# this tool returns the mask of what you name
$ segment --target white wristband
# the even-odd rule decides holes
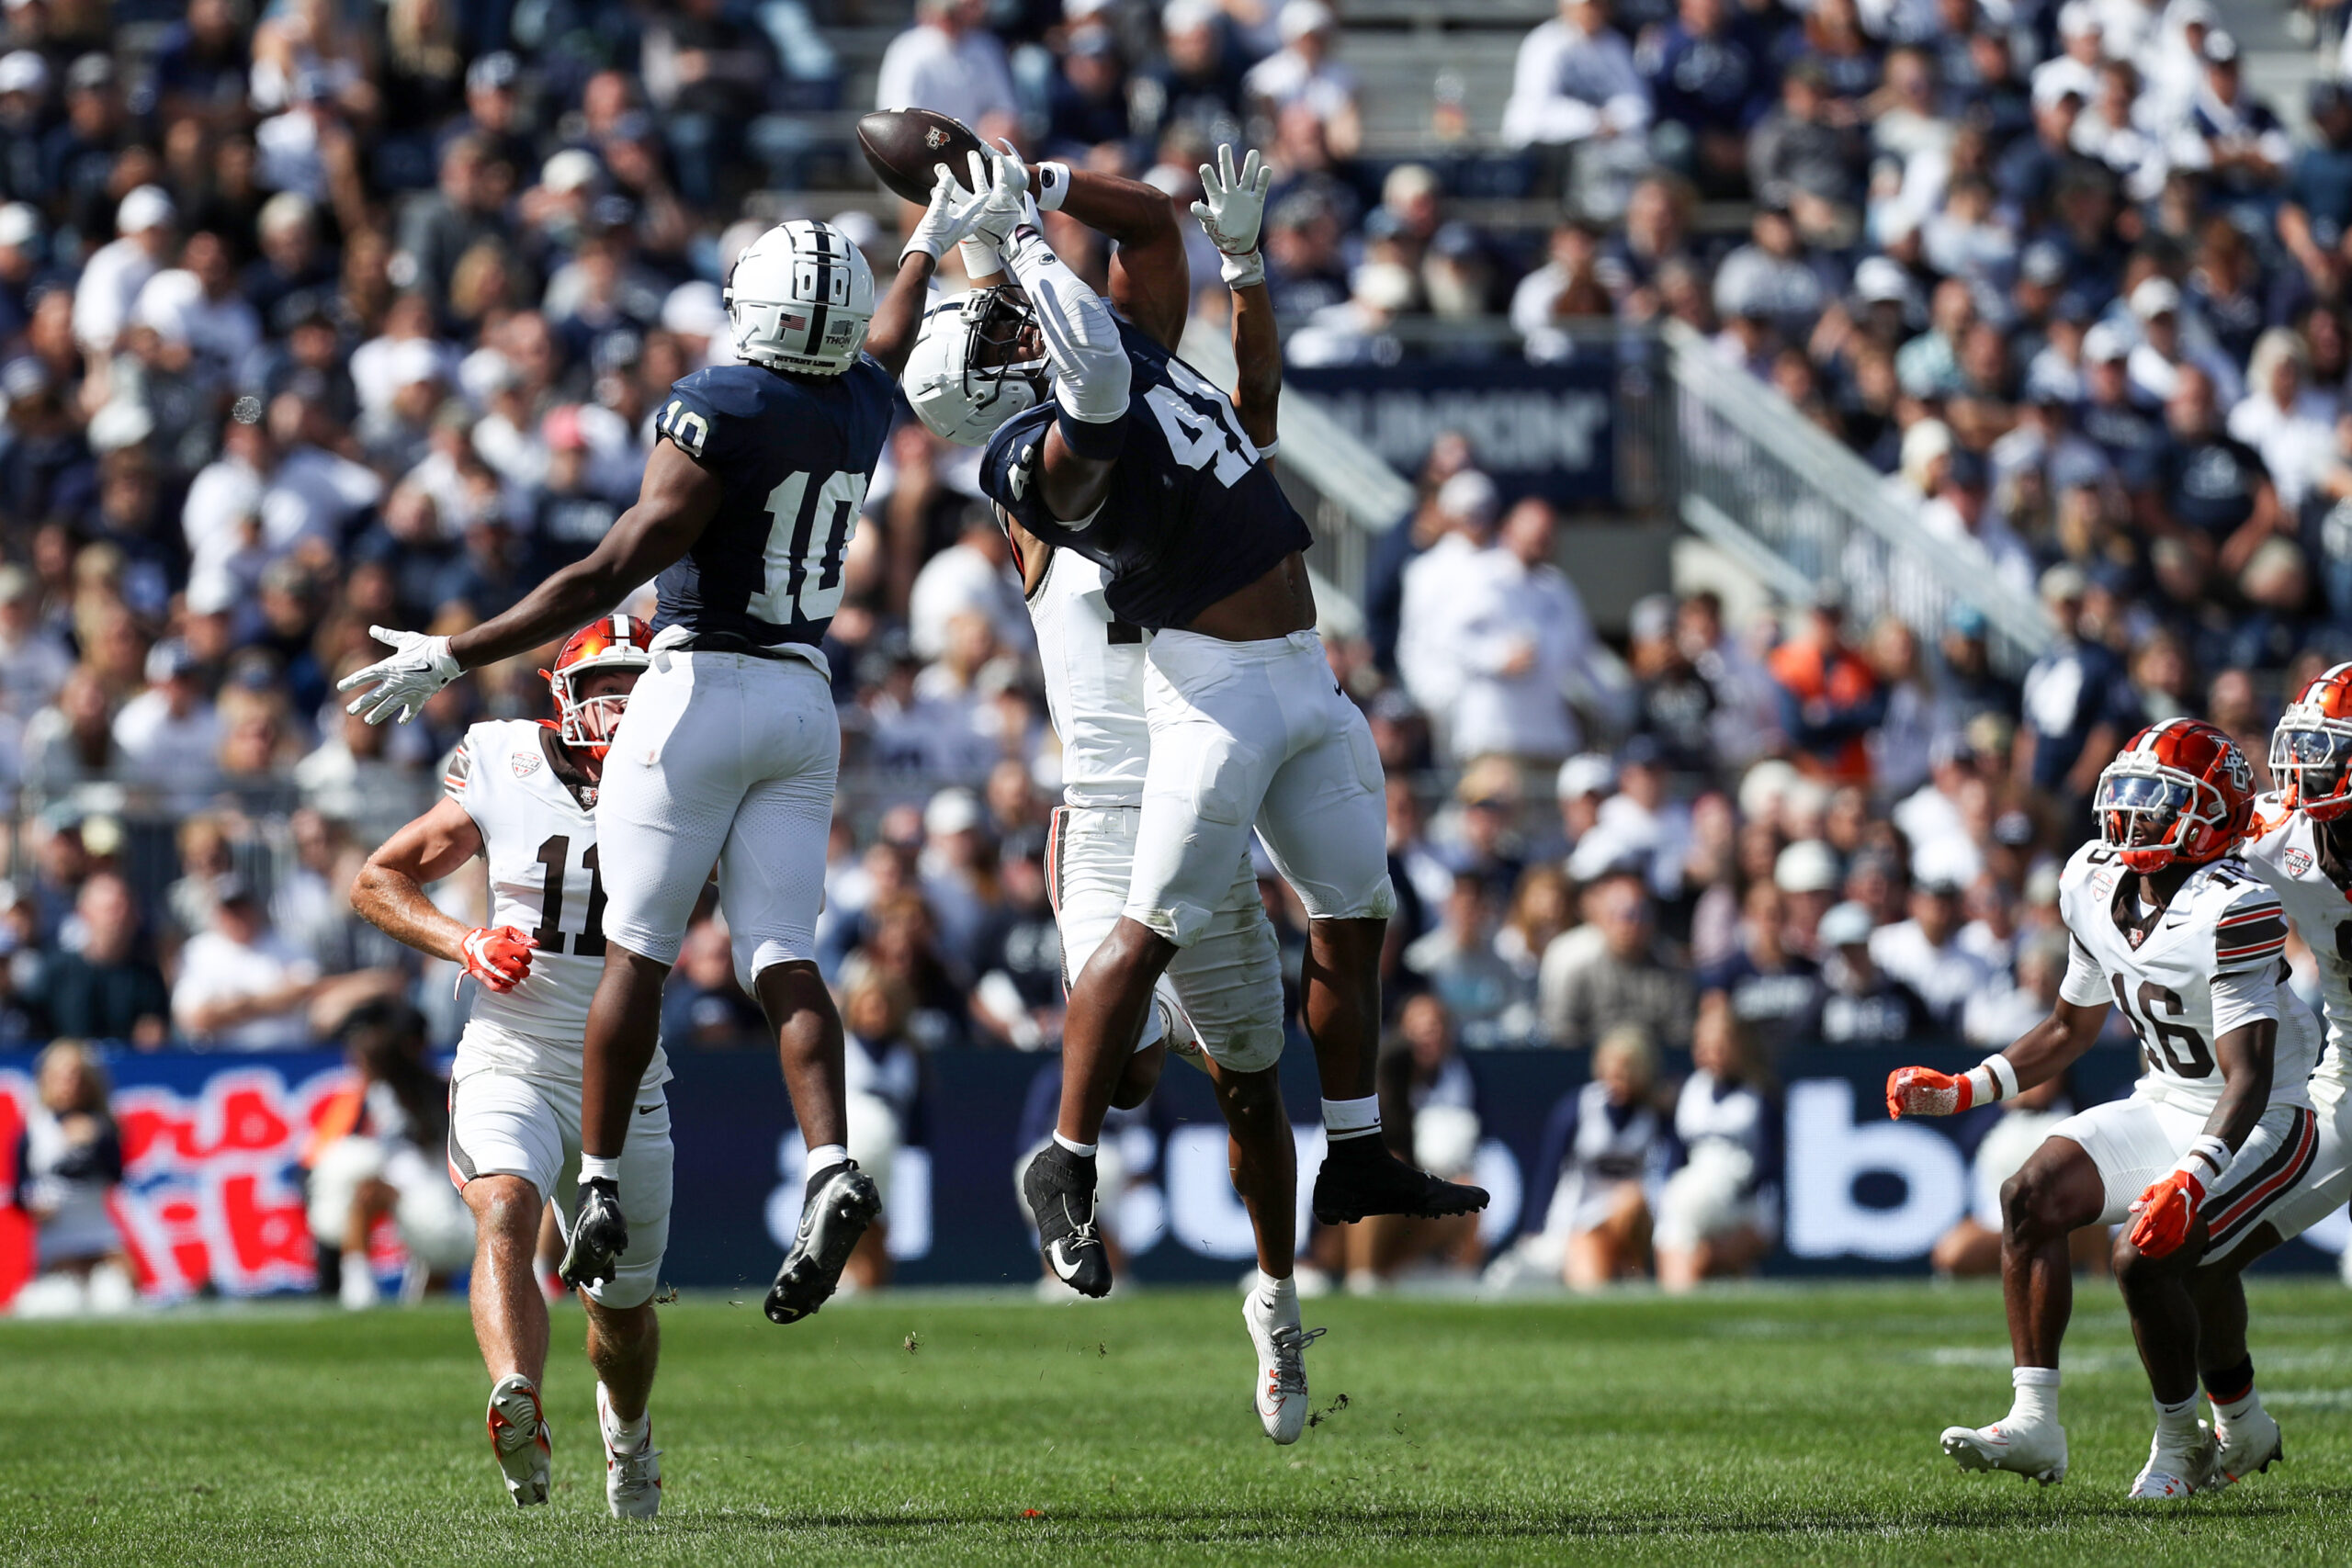
[[[2014,1066],[2004,1054],[1996,1054],[1985,1059],[1982,1066],[1992,1077],[1998,1089],[1993,1098],[1999,1100],[2013,1098],[2019,1093],[2019,1083]]]
[[[2194,1138],[2175,1169],[2198,1176],[2208,1186],[2219,1180],[2233,1163],[2234,1154],[2220,1136],[2205,1134]],[[2209,1168],[2211,1175],[2201,1175],[2196,1168],[2200,1166]]]
[[[967,276],[978,287],[982,278],[1001,278],[1005,271],[1004,265],[996,248],[984,240],[975,236],[967,236],[959,242],[959,254]]]
[[[1068,195],[1071,180],[1071,174],[1068,164],[1057,162],[1047,162],[1035,165],[1031,171],[1034,198],[1040,211],[1056,211],[1060,209]]]
[[[1263,283],[1265,278],[1265,268],[1261,251],[1253,250],[1243,256],[1223,253],[1220,270],[1223,280],[1231,290],[1238,290]]]
[[[582,1154],[580,1160],[579,1178],[582,1186],[595,1179],[617,1182],[620,1175],[620,1164],[617,1156],[595,1156]]]

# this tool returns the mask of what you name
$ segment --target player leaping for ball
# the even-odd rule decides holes
[[[1258,1251],[1258,1279],[1244,1297],[1244,1316],[1258,1359],[1251,1400],[1266,1433],[1279,1444],[1299,1439],[1310,1404],[1304,1352],[1317,1332],[1303,1328],[1295,1282],[1296,1152],[1276,1068],[1283,1043],[1284,998],[1279,948],[1246,848],[1232,862],[1229,884],[1197,942],[1175,954],[1161,987],[1174,994],[1152,1010],[1112,1099],[1130,1108],[1149,1094],[1169,1043],[1199,1047],[1228,1126],[1232,1178],[1250,1216]],[[1048,711],[1061,746],[1064,804],[1053,813],[1048,852],[1049,886],[1062,943],[1065,977],[1080,973],[1116,923],[1128,897],[1151,743],[1146,716],[1146,634],[1110,611],[1104,569],[1077,552],[1051,547],[1000,510],[1022,572],[1046,681]],[[969,441],[976,400],[963,395],[964,369],[995,328],[1018,322],[1018,310],[1006,290],[991,288],[939,302],[906,372],[914,407],[939,435]],[[1163,297],[1179,299],[1182,251],[1170,229],[1167,200],[1147,186],[1086,175],[1063,206],[1118,243],[1123,271],[1169,280]],[[1242,428],[1264,455],[1273,450],[1282,365],[1260,265],[1230,276],[1239,381],[1234,402]],[[1236,175],[1228,152],[1219,168],[1204,167],[1205,223],[1245,254],[1255,252],[1266,183],[1253,152]],[[995,254],[965,251],[976,280],[1002,272]]]
[[[2178,717],[2140,732],[2100,776],[2093,801],[2101,837],[2071,857],[2061,879],[2061,914],[2072,938],[2070,965],[2051,1015],[2002,1053],[1958,1077],[1911,1066],[1889,1075],[1890,1115],[1950,1115],[2052,1078],[2089,1047],[2117,1004],[2140,1042],[2146,1070],[2130,1098],[2093,1107],[2063,1122],[2003,1190],[2003,1276],[2015,1365],[2013,1409],[1992,1427],[1947,1428],[1942,1448],[1965,1471],[2012,1470],[2049,1484],[2064,1478],[2068,1450],[2058,1416],[2059,1348],[2073,1304],[2069,1233],[2085,1225],[2132,1224],[2117,1245],[2117,1269],[2145,1353],[2150,1323],[2188,1324],[2187,1373],[2164,1354],[2147,1357],[2159,1418],[2149,1461],[2129,1491],[2133,1499],[2177,1498],[2212,1483],[2218,1450],[2195,1416],[2194,1307],[2181,1259],[2224,1259],[2310,1168],[2317,1141],[2306,1083],[2316,1054],[2316,1026],[2279,982],[2285,930],[2278,897],[2233,854],[2252,814],[2251,770],[2233,740],[2211,725]]]
[[[444,798],[375,852],[355,884],[352,904],[364,918],[407,945],[462,965],[481,986],[458,1048],[451,1081],[447,1165],[477,1223],[471,1295],[476,1337],[492,1381],[487,1420],[493,1452],[518,1506],[547,1503],[551,1451],[541,1392],[549,1338],[548,1313],[534,1272],[534,1251],[547,1200],[568,1190],[580,1159],[582,1033],[604,962],[605,895],[594,811],[612,736],[650,660],[644,624],[620,615],[594,622],[567,640],[549,675],[557,722],[492,721],[472,725],[447,764]],[[612,1277],[583,1288],[588,1357],[597,1374],[597,1413],[607,1456],[607,1504],[615,1517],[652,1517],[661,1505],[660,1452],[652,1447],[648,1403],[659,1350],[653,1299],[666,1242],[673,1183],[667,1063],[657,1051],[634,1094],[634,1126],[619,1163],[616,1191],[631,1233]],[[487,863],[492,904],[486,926],[470,929],[438,908],[424,890],[479,855]]]
[[[757,998],[778,1042],[784,1077],[809,1156],[799,1230],[763,1305],[773,1322],[797,1322],[830,1298],[850,1252],[880,1207],[876,1187],[845,1155],[842,1027],[813,957],[840,740],[821,639],[843,596],[843,559],[896,407],[894,378],[912,344],[937,254],[962,235],[978,200],[926,213],[879,310],[867,261],[837,229],[799,220],[766,231],[738,257],[724,294],[739,364],[701,369],[675,382],[661,410],[639,496],[587,558],[557,571],[506,614],[449,637],[370,628],[399,651],[342,682],[368,721],[410,717],[461,671],[522,654],[605,612],[659,574],[651,661],[611,743],[595,814],[606,889],[605,966],[584,1028],[579,1205],[560,1273],[574,1285],[611,1280],[631,1242],[618,1188],[637,1090],[655,1055],[662,988],[714,863],[739,977]]]
[[[1096,1224],[1095,1139],[1164,970],[1217,924],[1254,827],[1312,918],[1303,983],[1305,1021],[1317,1049],[1329,1150],[1313,1192],[1316,1217],[1331,1224],[1374,1213],[1453,1214],[1483,1207],[1485,1191],[1439,1180],[1393,1157],[1380,1139],[1374,1081],[1379,1018],[1377,959],[1395,897],[1386,871],[1385,781],[1366,721],[1335,683],[1318,637],[1303,552],[1311,539],[1228,398],[1173,355],[1190,299],[1174,209],[1148,187],[1046,164],[1039,170],[1040,199],[1122,240],[1108,274],[1114,313],[1045,243],[1023,164],[1007,152],[974,159],[973,182],[988,186],[974,237],[995,246],[1012,281],[929,314],[908,395],[932,426],[967,445],[986,444],[982,488],[1033,539],[1100,567],[1109,616],[1150,637],[1144,654],[1148,749],[1124,910],[1075,978],[1065,1020],[1063,1093],[1056,1132],[1023,1179],[1047,1267],[1081,1294],[1104,1294],[1112,1275]],[[1275,363],[1254,234],[1226,233],[1216,209],[1200,209],[1239,289],[1236,330],[1267,334],[1265,366]]]

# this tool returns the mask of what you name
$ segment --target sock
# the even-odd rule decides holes
[[[1346,1100],[1321,1100],[1321,1108],[1328,1145],[1363,1139],[1377,1141],[1382,1129],[1377,1094]]]
[[[641,1413],[634,1422],[623,1423],[616,1416],[611,1416],[605,1427],[605,1436],[610,1447],[617,1452],[632,1452],[643,1447],[650,1431],[650,1410]]]
[[[2158,1417],[2158,1435],[2165,1447],[2178,1453],[2194,1450],[2199,1438],[2196,1412],[2197,1400],[2193,1395],[2171,1405],[2160,1400],[2154,1401]]]
[[[592,1180],[599,1179],[611,1181],[616,1184],[620,1174],[618,1156],[596,1156],[583,1153],[580,1159],[579,1180],[583,1185]]]
[[[1295,1307],[1297,1294],[1295,1278],[1289,1274],[1277,1279],[1261,1270],[1258,1273],[1257,1293],[1278,1308]]]
[[[848,1156],[845,1145],[837,1143],[809,1148],[807,1152],[804,1168],[806,1176],[812,1179],[847,1162]]]
[[[341,1268],[346,1278],[355,1275],[365,1276],[372,1279],[373,1272],[368,1255],[366,1251],[346,1250],[341,1253]]]
[[[1091,1159],[1096,1156],[1099,1146],[1097,1143],[1079,1143],[1065,1137],[1057,1131],[1053,1135],[1053,1143],[1068,1153],[1082,1159]]]
[[[2256,1402],[2254,1366],[2250,1355],[2236,1365],[2223,1370],[2204,1371],[2201,1380],[2207,1393],[2217,1412],[2221,1412],[2225,1419],[2233,1418],[2236,1413],[2233,1407],[2251,1402]]]
[[[2013,1371],[2014,1402],[2007,1425],[2056,1424],[2058,1417],[2058,1394],[2061,1374],[2056,1368],[2016,1367]]]

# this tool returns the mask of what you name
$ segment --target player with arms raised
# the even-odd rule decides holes
[[[1112,1280],[1096,1223],[1095,1139],[1164,970],[1217,921],[1254,826],[1312,917],[1302,1008],[1317,1052],[1330,1151],[1315,1187],[1314,1213],[1328,1223],[1378,1213],[1456,1214],[1483,1205],[1482,1190],[1437,1180],[1390,1156],[1376,1134],[1377,957],[1395,897],[1386,873],[1384,782],[1367,724],[1333,682],[1319,642],[1303,553],[1310,538],[1227,397],[1171,353],[1186,317],[1190,285],[1171,208],[1148,188],[1046,164],[1038,169],[1039,198],[1121,239],[1109,273],[1113,310],[1056,256],[1038,229],[1028,171],[1009,153],[973,159],[973,180],[988,187],[973,236],[995,244],[1014,285],[978,292],[929,316],[907,381],[910,399],[933,427],[968,446],[986,442],[982,488],[1034,539],[1099,566],[1110,615],[1150,637],[1145,654],[1149,755],[1140,794],[1131,880],[1122,913],[1076,977],[1065,1022],[1063,1097],[1055,1134],[1023,1179],[1048,1267],[1081,1294],[1102,1295]],[[1230,283],[1257,263],[1253,244],[1219,232],[1207,210]],[[1249,299],[1237,305],[1237,333],[1272,334],[1271,314]]]
[[[372,629],[399,651],[342,682],[369,721],[411,716],[461,671],[519,655],[605,612],[659,574],[651,664],[610,745],[596,815],[606,890],[605,968],[585,1024],[579,1206],[560,1274],[574,1285],[611,1280],[630,1241],[617,1190],[637,1089],[655,1055],[662,988],[714,863],[739,976],[758,1000],[778,1041],[785,1080],[809,1153],[801,1226],[764,1303],[772,1321],[794,1323],[830,1297],[850,1252],[880,1207],[877,1189],[845,1156],[842,1027],[813,958],[840,739],[820,641],[843,595],[843,558],[896,406],[893,378],[911,345],[937,256],[965,232],[979,204],[943,180],[879,310],[867,262],[841,232],[820,222],[789,221],[762,234],[736,260],[725,293],[738,364],[700,370],[677,381],[661,410],[639,497],[587,558],[559,570],[506,614],[450,637]]]
[[[551,1450],[540,1395],[550,1327],[532,1262],[542,1212],[580,1162],[582,1034],[603,965],[607,900],[594,814],[611,738],[650,660],[643,623],[616,615],[573,634],[548,673],[557,721],[490,721],[472,726],[447,764],[446,798],[393,835],[369,860],[354,886],[353,905],[363,917],[407,945],[462,965],[481,986],[453,1064],[447,1163],[476,1220],[477,1248],[470,1284],[476,1336],[493,1382],[487,1417],[492,1450],[518,1506],[547,1502]],[[666,1241],[673,1182],[667,1062],[657,1051],[633,1091],[634,1122],[615,1188],[631,1235],[612,1276],[582,1289],[589,1359],[596,1372],[598,1421],[607,1454],[607,1501],[615,1517],[652,1517],[662,1496],[647,1406],[659,1351],[653,1299]],[[492,905],[487,925],[470,930],[435,905],[424,889],[479,855],[487,863]]]
[[[1911,1066],[1889,1075],[1890,1115],[1948,1115],[2009,1096],[2057,1075],[2089,1047],[2117,1004],[2140,1042],[2146,1070],[2130,1098],[2090,1108],[2063,1122],[2003,1190],[2003,1276],[2015,1364],[2012,1411],[1992,1427],[1947,1428],[1941,1445],[1963,1469],[2014,1471],[2050,1484],[2064,1478],[2068,1450],[2058,1416],[2059,1348],[2073,1305],[2068,1234],[2085,1225],[2132,1223],[2117,1246],[2117,1273],[2140,1334],[2159,1415],[2150,1459],[2129,1492],[2133,1499],[2177,1498],[2211,1483],[2217,1453],[2195,1416],[2194,1311],[2187,1269],[2201,1257],[2223,1258],[2311,1165],[2316,1139],[2305,1083],[2316,1055],[2316,1027],[2279,982],[2285,930],[2278,897],[2232,855],[2252,815],[2251,769],[2228,735],[2203,722],[2177,717],[2137,734],[2101,775],[2093,799],[2101,838],[2075,852],[2061,875],[2061,914],[2072,938],[2069,969],[2050,1016],[2002,1053],[1958,1077]],[[2148,1355],[2147,1324],[2189,1324],[2186,1371],[2166,1354]]]

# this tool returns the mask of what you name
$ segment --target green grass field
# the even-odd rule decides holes
[[[2256,1364],[2286,1433],[2289,1465],[2225,1493],[2152,1513],[2124,1504],[2154,1420],[2111,1287],[2082,1290],[2065,1394],[2074,1472],[2060,1488],[1955,1472],[1935,1447],[1942,1425],[1995,1419],[2007,1405],[2007,1347],[1990,1287],[1752,1288],[1672,1302],[1647,1295],[1489,1304],[1416,1298],[1308,1303],[1307,1322],[1332,1328],[1309,1359],[1322,1416],[1295,1449],[1265,1442],[1245,1404],[1251,1366],[1233,1293],[1151,1292],[1087,1307],[914,1292],[838,1303],[804,1326],[774,1328],[752,1304],[704,1298],[667,1308],[655,1433],[665,1450],[666,1510],[651,1527],[607,1519],[577,1312],[560,1311],[548,1392],[557,1473],[553,1506],[523,1514],[504,1500],[481,1432],[486,1382],[457,1303],[364,1316],[272,1306],[97,1325],[0,1325],[0,1560],[53,1565],[144,1562],[594,1563],[1335,1562],[2277,1562],[2352,1559],[2352,1294],[2316,1283],[2256,1288]]]

